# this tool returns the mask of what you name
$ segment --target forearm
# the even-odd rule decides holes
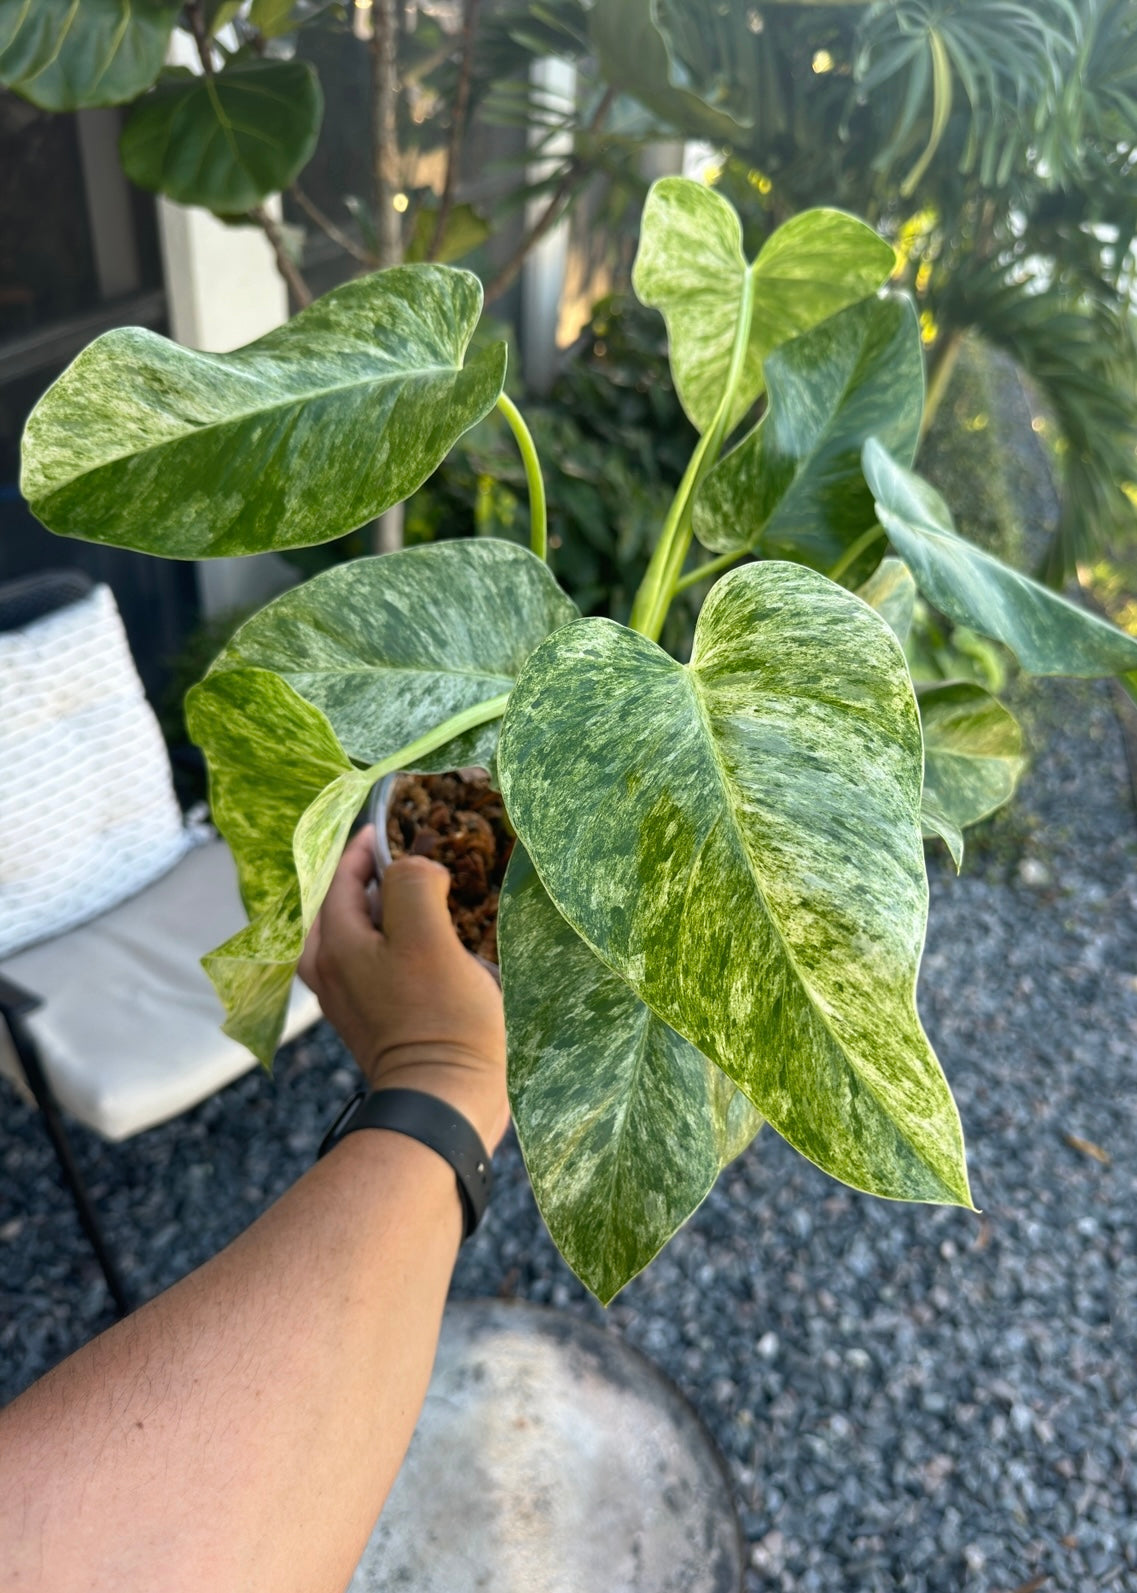
[[[185,1280],[69,1359],[0,1415],[0,1588],[68,1593],[170,1593],[208,1588],[219,1593],[340,1593],[348,1581],[406,1449],[427,1387],[445,1297],[461,1234],[461,1213],[453,1171],[432,1151],[398,1134],[369,1130],[350,1135],[229,1248]]]

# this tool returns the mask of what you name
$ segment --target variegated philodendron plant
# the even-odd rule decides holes
[[[339,538],[416,490],[464,432],[497,405],[517,435],[530,484],[532,551],[498,540],[449,541],[337,566],[278,598],[242,626],[189,697],[189,723],[209,762],[214,819],[235,853],[250,924],[204,960],[237,1038],[271,1061],[298,957],[347,835],[372,785],[389,770],[493,769],[518,838],[502,896],[499,933],[514,1118],[539,1205],[563,1256],[605,1302],[658,1252],[764,1121],[833,1177],[882,1197],[970,1205],[960,1117],[914,1004],[928,903],[922,836],[940,835],[959,862],[962,830],[1010,797],[1023,761],[1018,726],[997,700],[972,682],[914,688],[903,649],[918,590],[942,613],[1007,646],[1027,672],[1095,676],[1137,669],[1137,643],[961,539],[941,498],[911,470],[924,406],[921,340],[911,303],[887,291],[894,251],[847,214],[819,209],[791,219],[748,261],[734,210],[707,186],[668,177],[648,197],[634,279],[639,296],[666,316],[675,387],[700,436],[626,626],[579,613],[548,570],[541,471],[523,420],[503,391],[504,345],[465,358],[482,304],[474,276],[435,265],[401,267],[347,283],[250,346],[227,355],[192,353],[144,330],[114,330],[90,345],[44,396],[26,426],[22,487],[35,513],[52,531],[181,559],[253,553]],[[686,663],[657,644],[675,593],[713,577]],[[693,537],[714,556],[691,568]]]

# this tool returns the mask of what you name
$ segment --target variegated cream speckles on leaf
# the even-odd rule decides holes
[[[753,264],[744,258],[739,217],[727,200],[703,184],[679,177],[666,177],[652,185],[645,207],[632,279],[641,302],[661,310],[667,323],[672,374],[684,409],[699,432],[708,429],[722,400],[747,271],[754,276],[754,308],[748,349],[727,430],[734,428],[764,389],[763,361],[775,348],[877,289],[891,274],[896,259],[892,248],[863,222],[838,210],[820,209],[801,212],[769,237]]]
[[[1026,671],[1037,675],[1101,676],[1137,670],[1137,640],[1000,562],[957,534],[945,501],[927,482],[895,461],[877,439],[868,439],[863,454],[864,473],[875,498],[878,516],[894,547],[910,567],[920,591],[946,616],[1008,646]]]
[[[242,897],[251,918],[275,903],[296,874],[291,843],[298,820],[317,795],[352,766],[327,719],[274,673],[260,668],[244,668],[211,675],[190,690],[185,704],[188,733],[204,753],[209,773],[211,815],[237,861]]]
[[[857,590],[857,595],[880,613],[902,645],[908,641],[914,619],[917,589],[911,572],[901,559],[889,557],[881,561],[876,570]]]
[[[922,749],[915,697],[898,642],[877,614],[853,595],[804,567],[770,561],[731,572],[712,589],[698,621],[691,665],[681,666],[648,639],[604,619],[577,620],[542,643],[523,669],[506,712],[498,755],[502,789],[511,818],[550,896],[569,922],[660,1017],[723,1069],[778,1131],[819,1166],[858,1188],[897,1198],[969,1203],[962,1135],[952,1096],[916,1014],[915,987],[928,907],[920,825]]]
[[[873,298],[858,302],[776,349],[764,362],[769,408],[758,426],[710,471],[695,500],[694,529],[701,543],[715,552],[760,548],[768,555],[790,554],[794,560],[827,571],[875,520],[874,504],[861,469],[861,450],[867,436],[881,435],[894,454],[911,462],[915,455],[924,403],[924,374],[919,329],[914,309],[906,298]]]
[[[481,310],[481,285],[473,275],[448,267],[416,264],[347,282],[247,348],[228,354],[195,353],[141,328],[111,330],[84,350],[34,407],[23,440],[22,490],[34,512],[52,531],[171,557],[196,558],[263,551],[327,541],[359,526],[421,485],[461,435],[495,405],[504,380],[506,345],[492,345],[463,367],[463,358]]]
[[[761,1117],[721,1071],[651,1011],[576,933],[551,902],[521,845],[515,846],[501,896],[498,935],[507,1024],[511,1110],[537,1202],[558,1248],[580,1278],[605,1304],[651,1260],[707,1194],[723,1166],[747,1145],[761,1125]]]
[[[0,83],[47,111],[69,111],[81,108],[121,104],[136,97],[153,83],[162,67],[180,5],[169,0],[0,0]]]
[[[261,59],[227,65],[225,70],[209,77],[178,70],[165,75],[133,109],[121,135],[120,154],[125,174],[138,186],[188,205],[197,205],[225,214],[242,214],[293,183],[315,150],[323,114],[323,96],[315,69],[309,62]]]
[[[249,668],[212,675],[189,692],[186,721],[192,737],[206,754],[213,820],[233,851],[250,924],[202,960],[227,1009],[226,1030],[268,1065],[280,1040],[293,975],[307,931],[318,909],[351,822],[365,800],[371,781],[351,766],[325,717],[270,671]]]
[[[320,908],[353,823],[373,783],[364,771],[341,774],[314,799],[296,826],[294,852],[297,874],[281,896],[240,932],[201,960],[226,1008],[225,1032],[249,1048],[265,1066],[270,1066],[283,1031],[293,977],[308,932]]]
[[[326,714],[343,748],[358,761],[373,763],[465,708],[510,690],[526,658],[547,634],[579,615],[544,563],[517,545],[487,538],[442,542],[336,566],[277,598],[240,628],[216,660],[213,672],[249,666],[277,671],[299,695]],[[497,721],[468,732],[422,761],[420,767],[437,770],[474,765],[489,767],[497,744]]]
[[[1025,766],[1021,729],[1017,721],[997,699],[976,683],[960,681],[916,686],[925,747],[923,809],[925,830],[945,839],[958,869],[962,861],[962,832],[1010,800]]]

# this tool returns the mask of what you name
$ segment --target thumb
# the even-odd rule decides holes
[[[445,867],[422,856],[406,856],[393,861],[384,872],[382,883],[383,934],[394,946],[405,949],[437,945],[441,938],[451,939],[455,932],[446,906],[452,878]]]

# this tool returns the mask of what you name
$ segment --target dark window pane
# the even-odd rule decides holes
[[[20,336],[48,322],[93,308],[99,300],[89,234],[74,116],[46,113],[11,94],[0,92],[0,340]]]

